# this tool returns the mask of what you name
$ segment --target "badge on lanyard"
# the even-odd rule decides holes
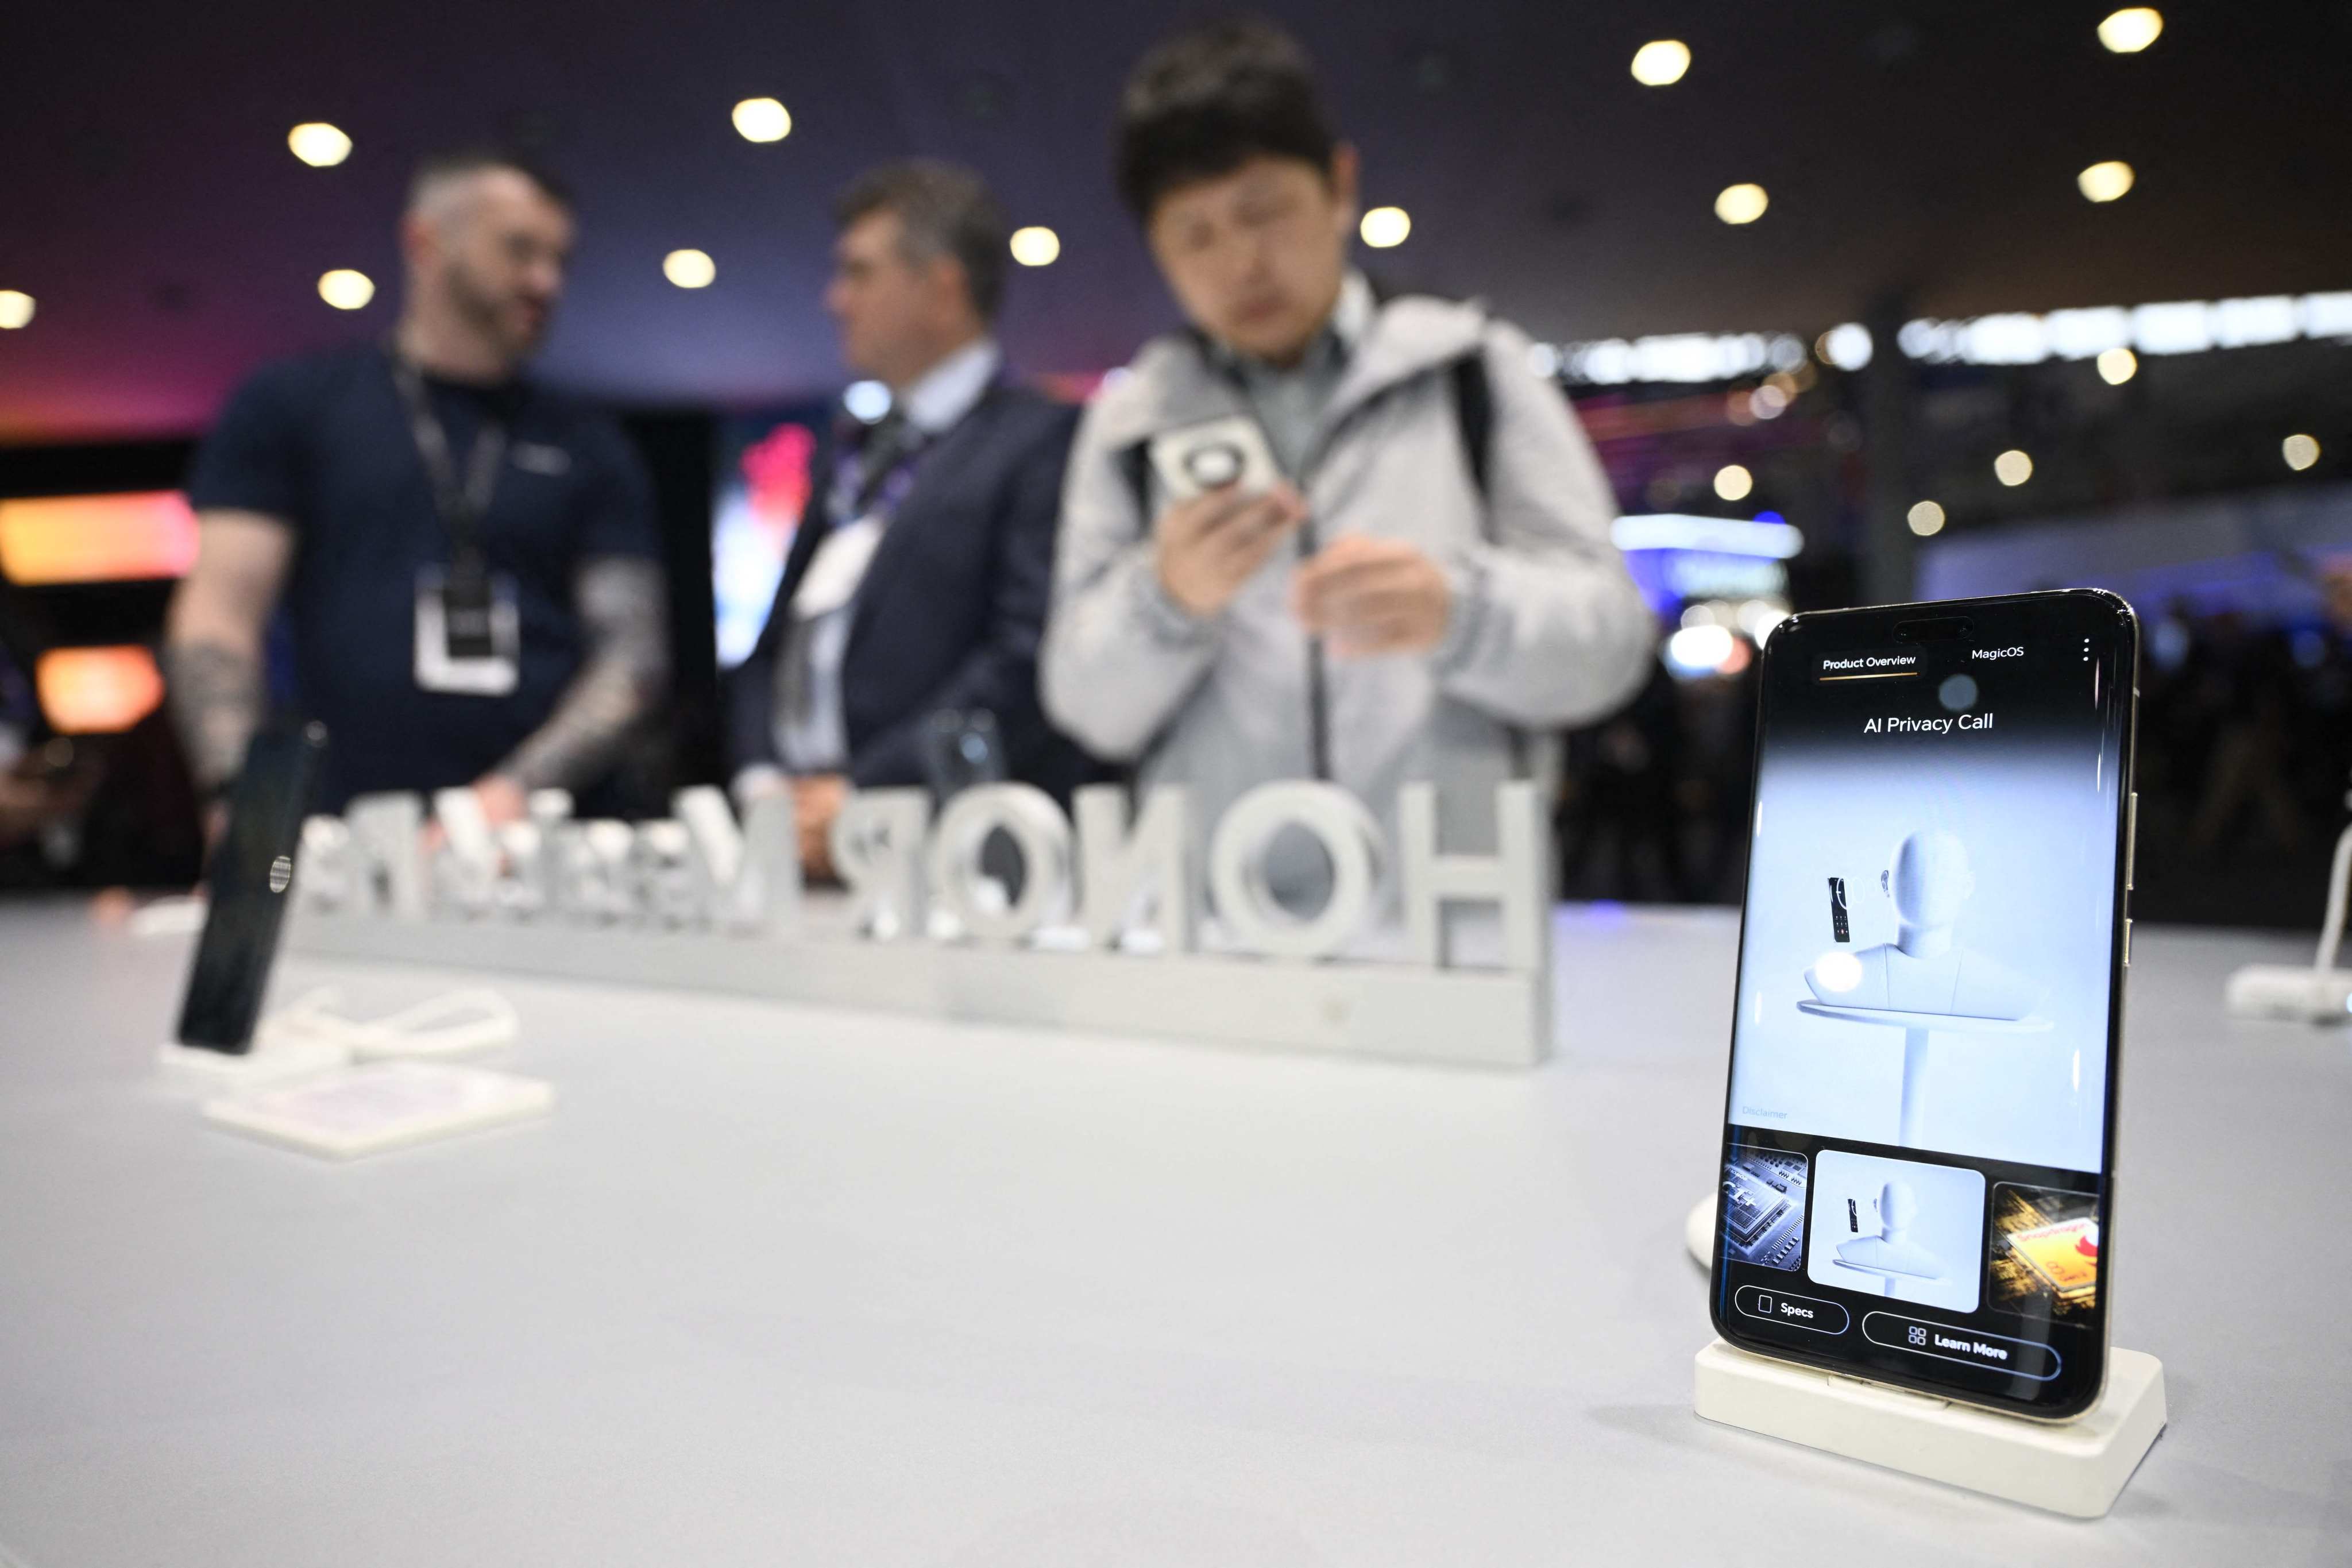
[[[425,691],[488,696],[509,695],[518,687],[520,668],[520,618],[516,586],[510,575],[482,571],[460,573],[429,565],[419,570],[416,586],[415,630],[415,679]]]
[[[520,616],[517,587],[511,576],[488,570],[478,535],[509,446],[504,426],[487,420],[474,441],[467,473],[460,482],[445,432],[432,407],[417,371],[394,351],[392,356],[393,377],[407,408],[415,440],[451,547],[451,565],[421,567],[415,591],[414,670],[417,685],[426,691],[489,696],[506,695],[517,689],[520,672]]]

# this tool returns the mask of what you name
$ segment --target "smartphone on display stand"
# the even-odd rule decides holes
[[[1756,774],[1721,1167],[1725,1201],[1711,1262],[1710,1310],[1717,1333],[1741,1350],[2030,1418],[2071,1420],[2096,1404],[2105,1377],[2117,1061],[2128,947],[2138,627],[2121,598],[2085,590],[1797,615],[1774,628],[1762,655]],[[1819,917],[1825,879],[1831,894],[1832,930]]]
[[[328,738],[323,726],[314,722],[296,728],[273,729],[256,735],[229,797],[226,827],[206,871],[207,910],[184,1001],[176,1037],[183,1045],[238,1055],[249,1050],[291,889],[303,824],[310,806]]]

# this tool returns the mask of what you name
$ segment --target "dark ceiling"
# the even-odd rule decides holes
[[[1170,307],[1106,181],[1107,131],[1120,76],[1140,49],[1171,26],[1224,8],[893,0],[819,7],[712,0],[698,5],[223,2],[18,7],[0,55],[0,283],[37,298],[32,327],[0,334],[0,440],[169,433],[200,428],[233,381],[267,356],[384,330],[397,294],[393,221],[406,166],[424,149],[500,134],[533,141],[580,186],[585,237],[545,368],[556,377],[634,404],[747,404],[833,384],[841,375],[820,308],[831,194],[866,163],[917,151],[970,161],[994,181],[1017,221],[1057,228],[1063,259],[1014,278],[1004,331],[1017,362],[1034,372],[1102,369],[1169,319]],[[2167,4],[2164,37],[2143,56],[2107,55],[2094,34],[2109,4],[1701,0],[1509,6],[1316,0],[1265,7],[1297,28],[1325,66],[1337,114],[1364,153],[1369,200],[1409,208],[1413,236],[1377,265],[1395,283],[1484,295],[1539,335],[1562,339],[1702,329],[1819,331],[1894,291],[1927,315],[2352,287],[2343,207],[2352,160],[2352,4]],[[1659,36],[1685,39],[1696,61],[1680,85],[1644,89],[1627,72],[1635,47]],[[756,147],[733,133],[729,107],[762,93],[782,99],[796,122],[788,141]],[[313,171],[286,151],[288,128],[329,120],[356,139],[347,164]],[[2107,157],[2131,162],[2139,184],[2122,202],[2093,207],[2074,192],[2075,171]],[[317,276],[345,265],[371,273],[382,291],[354,317],[320,302]],[[1714,193],[1744,179],[1769,188],[1769,214],[1737,230],[1712,217]],[[687,245],[718,258],[716,286],[688,293],[663,281],[660,257]]]

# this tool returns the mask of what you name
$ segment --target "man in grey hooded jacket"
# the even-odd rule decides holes
[[[1639,688],[1654,652],[1652,619],[1608,535],[1615,510],[1605,479],[1565,399],[1531,372],[1525,336],[1475,306],[1411,295],[1381,301],[1347,260],[1356,219],[1357,159],[1325,120],[1307,58],[1289,37],[1264,23],[1234,21],[1178,36],[1148,55],[1127,86],[1118,139],[1119,184],[1191,328],[1150,342],[1086,412],[1066,480],[1052,607],[1040,660],[1047,715],[1097,755],[1138,764],[1142,784],[1187,784],[1204,824],[1253,786],[1279,778],[1326,777],[1359,795],[1391,826],[1398,784],[1427,779],[1439,785],[1441,837],[1448,852],[1492,850],[1494,786],[1547,765],[1529,736],[1603,715]],[[1270,488],[1231,485],[1178,500],[1155,479],[1150,453],[1170,433],[1236,414],[1256,423],[1285,478]]]

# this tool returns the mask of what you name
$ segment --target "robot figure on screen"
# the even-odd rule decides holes
[[[1905,837],[1880,879],[1882,889],[1893,900],[1899,924],[1897,940],[1853,952],[1831,952],[1805,972],[1805,982],[1819,1002],[1842,1007],[2001,1020],[2024,1020],[2047,989],[1990,956],[1958,944],[1953,932],[1960,911],[1978,889],[1966,845],[1957,835],[1944,830],[1922,830]]]
[[[1880,1236],[1859,1237],[1841,1244],[1835,1251],[1839,1266],[1880,1275],[1902,1275],[1934,1280],[1944,1279],[1944,1264],[1938,1257],[1907,1238],[1909,1228],[1917,1216],[1918,1200],[1910,1185],[1899,1180],[1885,1184],[1877,1205],[1881,1226]]]

